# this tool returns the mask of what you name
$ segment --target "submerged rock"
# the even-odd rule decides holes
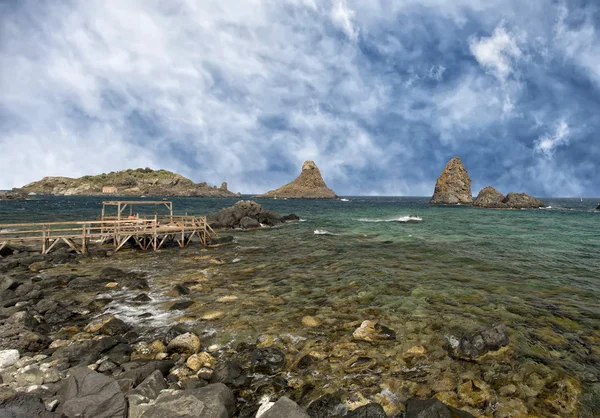
[[[436,399],[425,400],[411,399],[407,403],[405,418],[475,418],[471,414],[457,409],[447,405]]]
[[[348,413],[344,418],[387,418],[385,411],[381,405],[376,403],[369,403],[371,404],[364,405]]]
[[[347,406],[337,397],[331,394],[327,394],[310,403],[306,411],[311,418],[331,418],[344,416],[347,411]]]
[[[333,199],[337,198],[335,192],[327,187],[316,164],[312,161],[304,161],[300,175],[293,181],[285,185],[278,189],[270,191],[258,197],[273,198],[294,198],[317,199]]]
[[[433,196],[429,204],[466,204],[471,205],[473,201],[471,189],[471,180],[468,173],[459,157],[455,157],[450,160],[437,180]]]
[[[273,347],[269,347],[267,348],[261,348],[254,351],[252,355],[252,367],[255,372],[271,374],[275,373],[282,369],[285,362],[285,354],[280,350]]]
[[[509,337],[508,330],[505,324],[499,324],[493,327],[476,334],[464,336],[454,344],[454,355],[458,358],[473,360],[491,351],[495,351],[509,344]]]
[[[362,322],[360,327],[356,329],[353,333],[353,337],[356,339],[365,341],[370,342],[382,341],[387,340],[396,340],[396,333],[391,329],[375,321],[370,320],[366,320]]]

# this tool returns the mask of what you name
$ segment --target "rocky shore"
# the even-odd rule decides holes
[[[272,227],[281,225],[286,222],[290,222],[299,221],[299,217],[294,214],[283,216],[274,211],[265,209],[259,204],[253,201],[247,201],[243,200],[236,203],[231,207],[222,209],[219,213],[207,215],[207,223],[214,229],[254,229],[264,227]]]
[[[175,302],[168,302],[164,312],[182,312],[184,321],[173,320],[163,325],[143,324],[144,320],[160,314],[148,308],[157,297],[155,279],[135,268],[126,268],[128,252],[111,256],[101,249],[82,257],[65,248],[44,257],[25,248],[5,247],[0,263],[0,409],[11,417],[266,417],[415,418],[491,416],[497,418],[541,416],[532,411],[547,411],[556,416],[577,416],[580,388],[577,380],[551,372],[544,366],[516,368],[510,328],[501,323],[474,333],[448,334],[433,330],[434,339],[415,339],[404,330],[394,330],[383,321],[373,318],[351,319],[344,323],[304,314],[301,318],[304,336],[282,332],[256,334],[253,342],[221,343],[240,331],[214,328],[234,304],[252,311],[251,298],[225,282],[211,283],[200,273],[219,268],[226,261],[216,256],[229,254],[225,246],[219,252],[198,254],[198,248],[164,250],[160,257],[169,258],[171,250],[180,263],[193,265],[194,276],[170,283],[163,293],[176,297]],[[139,309],[137,320],[123,319],[109,310],[116,302]],[[287,302],[258,289],[266,309],[276,309]],[[196,303],[193,295],[214,294],[214,304]],[[230,337],[215,335],[233,332]]]
[[[31,193],[43,195],[63,195],[68,196],[73,195],[94,196],[107,195],[130,196],[185,196],[208,197],[232,197],[240,195],[229,191],[225,182],[220,187],[210,186],[205,182],[195,183],[191,180],[180,175],[166,170],[156,170],[139,168],[101,174],[84,176],[79,178],[57,177],[45,177],[39,181],[33,182],[15,190],[17,192],[27,194]]]

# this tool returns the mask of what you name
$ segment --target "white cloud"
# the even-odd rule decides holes
[[[334,0],[331,11],[331,17],[334,23],[344,31],[351,40],[357,40],[359,33],[359,29],[355,27],[353,20],[355,12],[346,5],[346,0]]]
[[[552,155],[557,147],[568,144],[569,140],[570,131],[569,126],[563,119],[556,124],[555,130],[553,134],[546,134],[542,136],[536,141],[535,146],[535,150],[541,153],[546,156],[552,156]]]
[[[503,26],[498,26],[490,37],[483,37],[478,40],[471,40],[470,45],[471,52],[475,57],[481,66],[494,75],[500,82],[505,82],[513,71],[513,61],[523,55],[514,36],[506,31]]]

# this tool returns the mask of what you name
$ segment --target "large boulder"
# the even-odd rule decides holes
[[[545,207],[545,204],[540,200],[534,197],[532,197],[524,193],[509,193],[502,202],[507,205],[507,207],[514,209],[531,209],[536,208]]]
[[[424,400],[412,399],[407,402],[405,418],[475,418],[471,414],[457,409],[447,405],[437,399]]]
[[[471,180],[468,173],[459,157],[455,157],[450,160],[437,180],[433,196],[429,204],[466,204],[471,205],[473,201],[471,189]]]
[[[270,191],[258,197],[275,198],[297,198],[320,199],[333,199],[337,198],[335,192],[327,187],[316,164],[312,161],[304,161],[300,175],[293,181],[285,185],[278,189]]]
[[[507,205],[503,201],[506,197],[492,186],[487,186],[479,192],[479,193],[473,204],[478,207],[491,208],[507,208]]]
[[[189,418],[193,417],[198,418],[228,418],[232,416],[235,411],[235,399],[232,392],[224,385],[219,383],[210,385],[199,389],[178,391],[164,391],[159,394],[157,398],[149,403],[134,405],[130,406],[130,416],[133,418],[145,418],[182,417]]]
[[[240,228],[247,229],[258,228],[262,225],[273,226],[279,225],[286,221],[285,217],[274,211],[265,209],[259,204],[253,201],[243,200],[236,203],[231,207],[222,209],[218,214],[211,214],[207,216],[207,221],[212,228]],[[288,215],[287,219],[295,221],[296,215]]]
[[[91,370],[86,367],[79,367],[71,370],[70,376],[60,391],[61,401],[60,412],[65,416],[69,418],[117,418],[126,417],[127,413],[127,405],[124,394],[122,393],[118,384],[115,380]]]

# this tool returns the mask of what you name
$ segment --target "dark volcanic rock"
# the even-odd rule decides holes
[[[437,399],[424,400],[414,399],[408,400],[405,418],[475,418],[471,414],[446,405]]]
[[[281,370],[285,362],[285,354],[279,349],[272,347],[264,348],[257,349],[253,352],[251,360],[253,371],[261,373],[272,374]]]
[[[446,166],[437,181],[432,199],[429,204],[467,204],[469,205],[473,203],[471,188],[471,180],[467,171],[458,157],[454,157]]]
[[[281,224],[285,221],[284,217],[274,211],[266,210],[259,204],[253,201],[245,201],[243,200],[238,202],[231,207],[222,209],[217,215],[212,214],[207,217],[208,224],[214,228],[241,228],[246,229],[259,228],[261,224],[269,226],[276,226]],[[210,244],[220,243],[218,239]]]
[[[348,413],[344,418],[387,418],[387,415],[381,405],[376,403],[369,403],[371,404],[364,405]]]
[[[306,411],[311,418],[332,418],[344,416],[347,411],[347,407],[342,403],[340,399],[331,394],[327,394],[310,403]]]
[[[121,391],[119,386],[115,380],[91,370],[86,367],[80,367],[71,370],[70,376],[61,390],[61,397],[60,412],[68,418],[97,418],[104,417],[109,418],[126,417],[127,413],[127,405],[124,395]]]
[[[259,221],[257,219],[251,218],[246,216],[240,220],[239,225],[241,228],[246,229],[257,228],[261,226]]]
[[[60,414],[47,411],[41,399],[24,393],[18,393],[7,399],[0,400],[0,416],[3,418],[59,418]]]
[[[320,199],[332,199],[337,198],[335,192],[327,187],[316,164],[312,161],[304,161],[300,175],[295,180],[275,190],[270,191],[258,197],[283,198],[297,198]]]
[[[507,208],[507,205],[502,201],[506,198],[504,195],[491,186],[487,186],[479,192],[479,193],[473,204],[478,207],[491,208]]]
[[[524,193],[509,193],[503,201],[509,208],[518,209],[531,209],[536,208],[545,207],[545,204],[540,200],[536,198],[529,196]]]
[[[295,214],[291,214],[283,216],[283,221],[286,222],[291,222],[298,221],[301,219]]]
[[[600,204],[598,204],[598,207],[597,205],[596,210],[600,210]]]
[[[217,365],[215,369],[211,378],[210,383],[221,383],[235,387],[239,387],[245,384],[247,380],[247,378],[241,366],[237,363],[229,361],[227,361]]]
[[[509,344],[509,337],[508,330],[505,324],[498,324],[498,325],[473,335],[468,335],[460,339],[458,346],[454,348],[454,353],[456,357],[471,360],[481,356],[491,351],[495,351]]]
[[[175,303],[168,309],[171,310],[184,310],[188,308],[194,304],[194,302],[192,301],[180,301]]]
[[[15,252],[15,249],[10,246],[6,245],[8,246],[4,246],[1,250],[0,248],[0,257],[7,257],[11,255]]]

